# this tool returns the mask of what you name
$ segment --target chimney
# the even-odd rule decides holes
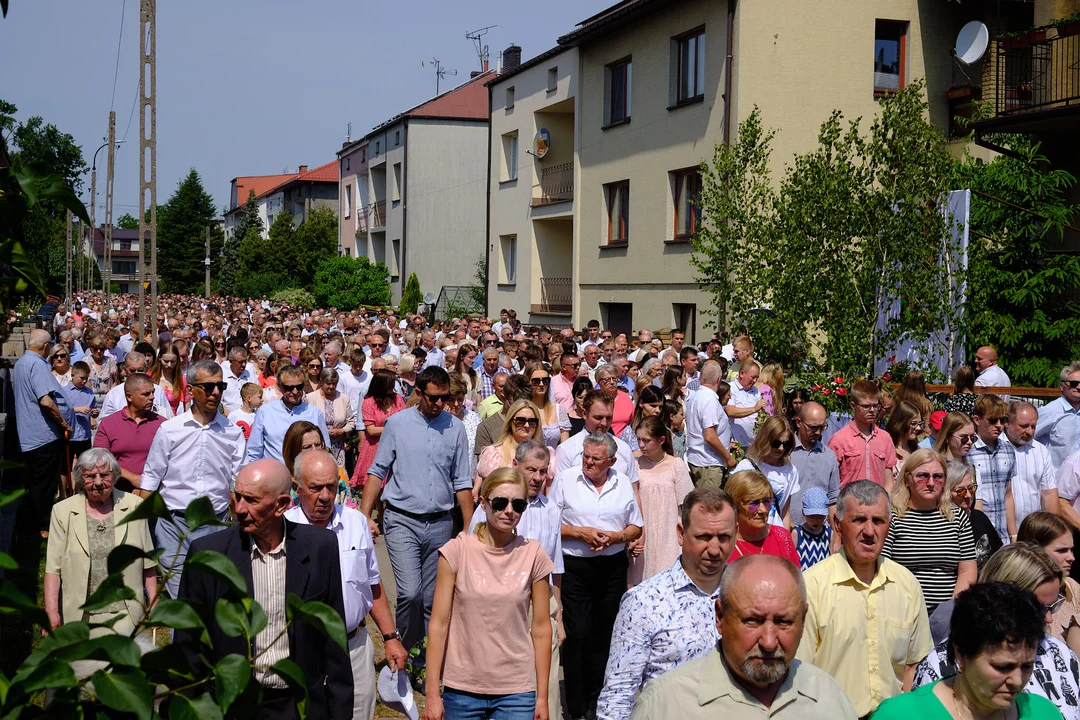
[[[520,66],[521,60],[521,47],[514,44],[512,44],[503,51],[503,63],[502,70],[504,73],[514,71]]]
[[[483,72],[474,70],[470,72],[470,79],[474,79],[482,74],[482,73]]]
[[[308,165],[300,165],[298,171],[299,174],[307,173],[308,169]]]

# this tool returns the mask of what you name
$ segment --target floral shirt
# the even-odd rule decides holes
[[[719,638],[716,628],[714,607],[719,594],[719,586],[711,595],[701,591],[691,580],[682,567],[680,558],[669,568],[628,591],[623,597],[613,631],[603,690],[599,697],[596,717],[600,720],[625,720],[629,718],[636,694],[651,679],[681,664],[708,654]]]
[[[1046,635],[1037,647],[1035,667],[1026,688],[1028,692],[1048,699],[1055,704],[1066,720],[1080,720],[1080,703],[1078,689],[1080,685],[1080,661],[1064,642]],[[956,667],[947,661],[948,637],[934,647],[916,669],[912,689],[956,675]]]
[[[89,355],[85,361],[90,366],[89,385],[94,393],[99,406],[104,402],[105,395],[113,388],[118,369],[115,359],[105,354],[103,363],[97,365]]]

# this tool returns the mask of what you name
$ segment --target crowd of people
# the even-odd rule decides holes
[[[184,569],[188,556],[216,550],[234,562],[268,620],[251,644],[261,659],[250,688],[262,718],[297,717],[293,696],[270,664],[291,657],[306,674],[311,717],[373,718],[376,694],[372,630],[382,634],[387,664],[425,694],[423,718],[602,718],[606,720],[748,716],[890,718],[916,713],[959,720],[1001,717],[1080,719],[1080,587],[1072,577],[1074,533],[1080,530],[1080,361],[1061,370],[1059,398],[1040,406],[974,388],[1011,386],[993,348],[978,349],[973,368],[957,369],[954,393],[937,409],[918,370],[896,388],[861,379],[851,386],[847,416],[831,414],[777,364],[757,357],[745,332],[692,345],[682,329],[626,335],[591,321],[582,329],[523,326],[514,313],[436,321],[418,314],[296,308],[255,300],[163,296],[151,327],[142,327],[133,296],[88,294],[60,307],[46,328],[33,330],[13,372],[16,423],[27,492],[21,502],[17,542],[47,542],[43,597],[50,626],[89,620],[93,634],[132,633],[162,593],[211,607],[226,592],[220,577]],[[123,544],[162,555],[127,567],[122,578],[136,598],[87,612],[81,606],[108,575],[108,552]],[[287,595],[326,602],[340,615],[348,637],[348,653],[302,622],[285,634]],[[194,669],[243,649],[241,640],[214,624],[210,651],[196,632],[174,633]],[[169,510],[170,520],[120,522],[155,493]],[[188,506],[207,499],[219,524],[189,526]],[[397,590],[393,611],[381,581],[389,573]],[[374,548],[385,541],[390,567],[380,567]]]

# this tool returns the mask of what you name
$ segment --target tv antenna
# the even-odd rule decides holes
[[[489,49],[487,45],[482,43],[482,37],[487,34],[490,29],[497,27],[497,25],[488,26],[472,31],[466,33],[466,38],[472,40],[476,49],[482,72],[487,72],[489,68]]]
[[[422,61],[422,67],[433,67],[436,77],[436,96],[440,91],[440,86],[441,80],[448,76],[455,76],[459,73],[456,69],[448,70],[441,63],[437,58],[433,58],[429,61]]]

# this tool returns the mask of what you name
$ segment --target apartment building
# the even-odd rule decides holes
[[[250,192],[254,190],[260,218],[263,224],[264,237],[268,237],[269,228],[281,212],[290,212],[296,227],[307,220],[313,210],[321,206],[338,212],[338,162],[332,161],[312,170],[306,165],[300,165],[297,172],[273,175],[236,177],[231,181],[229,210],[224,215],[224,228],[226,241],[230,239],[243,214],[241,210],[250,197]]]
[[[399,300],[409,273],[416,272],[423,291],[439,295],[443,288],[465,286],[473,280],[476,261],[484,252],[489,107],[486,84],[492,73],[482,73],[462,85],[391,118],[360,139],[345,145],[336,153],[340,176],[339,237],[341,254],[366,257],[389,267],[393,303]]]

